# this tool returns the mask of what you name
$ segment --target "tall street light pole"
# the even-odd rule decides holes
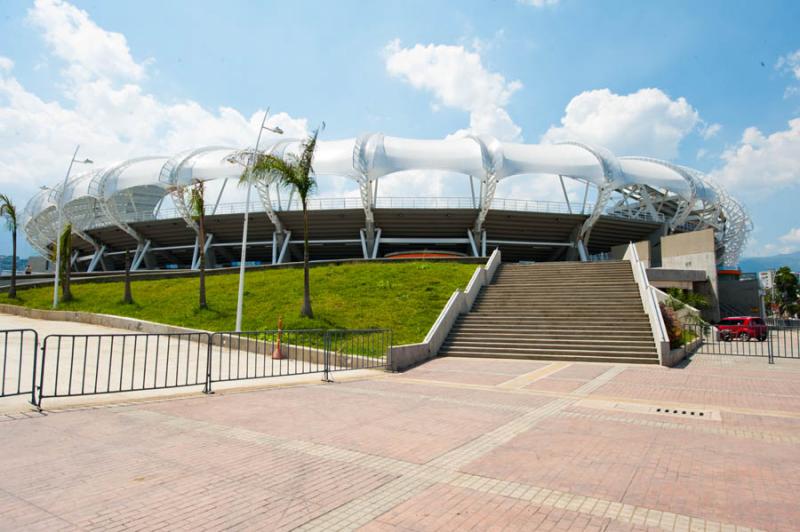
[[[74,163],[89,164],[94,163],[88,158],[82,161],[75,160],[80,146],[77,145],[71,160],[60,191],[57,204],[58,218],[56,241],[56,255],[53,300],[53,309],[58,308],[59,298],[58,292],[59,288],[61,259],[61,234],[63,230],[63,201],[66,188],[71,171]]]
[[[246,257],[250,203],[252,182],[250,173],[257,158],[263,131],[266,130],[278,134],[284,133],[279,127],[269,128],[265,126],[269,112],[269,108],[266,109],[258,134],[254,152],[249,156],[245,172],[248,178],[248,182],[244,217],[240,266],[238,291],[237,308],[235,330],[240,333],[241,329],[243,308],[243,302],[246,262]]]

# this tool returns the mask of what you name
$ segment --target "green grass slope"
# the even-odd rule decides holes
[[[279,318],[283,316],[284,328],[392,328],[394,345],[421,341],[454,290],[465,287],[477,265],[439,262],[404,262],[399,263],[364,263],[312,267],[310,272],[312,306],[316,317],[312,320],[301,317],[303,268],[254,271],[247,273],[244,307],[243,330],[275,329]],[[234,330],[238,282],[238,274],[207,276],[206,281],[209,310],[198,309],[198,278],[132,281],[133,305],[122,304],[123,283],[73,283],[74,300],[60,305],[61,310],[76,310],[130,317],[180,326],[216,331]],[[52,287],[18,290],[18,300],[11,300],[3,293],[0,301],[34,308],[49,309],[52,303]]]

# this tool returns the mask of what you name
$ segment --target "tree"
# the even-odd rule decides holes
[[[132,304],[133,302],[131,287],[130,270],[131,264],[129,250],[125,250],[125,270],[124,287],[124,291],[123,304]]]
[[[775,298],[780,312],[782,316],[792,316],[798,312],[798,278],[787,265],[778,269],[775,275],[774,282]]]
[[[61,247],[60,270],[56,275],[60,275],[62,292],[62,302],[72,301],[73,297],[71,290],[71,257],[72,253],[71,246],[71,239],[72,229],[71,224],[67,223],[59,237],[61,240]]]
[[[316,178],[313,174],[312,162],[319,132],[319,128],[302,144],[300,157],[291,154],[285,159],[269,154],[256,154],[256,161],[252,169],[252,176],[247,175],[246,171],[241,180],[256,179],[266,180],[275,177],[281,185],[292,187],[297,193],[301,201],[303,213],[304,241],[304,253],[303,257],[304,269],[304,295],[301,316],[313,318],[310,296],[309,265],[309,231],[307,200],[317,186]]]
[[[0,215],[6,219],[7,225],[12,234],[12,254],[11,279],[8,294],[8,298],[16,298],[16,283],[17,261],[17,212],[14,204],[6,194],[0,194]]]
[[[204,183],[200,181],[195,181],[190,190],[190,197],[189,206],[192,218],[198,225],[198,239],[200,275],[199,276],[199,306],[202,310],[208,308],[206,298],[205,275],[205,242],[206,242],[205,229]]]

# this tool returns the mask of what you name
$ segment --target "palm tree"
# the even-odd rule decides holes
[[[301,316],[313,318],[310,296],[309,267],[309,242],[307,200],[309,196],[317,187],[316,179],[313,174],[312,162],[319,132],[318,128],[302,145],[301,153],[299,157],[293,154],[289,155],[286,160],[269,154],[256,154],[257,159],[252,169],[252,176],[245,172],[240,180],[246,181],[250,179],[268,179],[272,176],[276,178],[281,185],[289,186],[295,189],[301,201],[303,213],[304,231],[304,296]]]
[[[199,242],[198,246],[200,271],[199,280],[199,306],[202,310],[208,308],[206,298],[205,275],[205,215],[204,192],[204,183],[201,181],[195,181],[190,190],[190,195],[189,208],[193,219],[198,225],[198,232]]]
[[[8,298],[16,298],[16,290],[17,236],[17,212],[15,206],[8,196],[4,194],[0,194],[0,216],[5,217],[7,222],[8,227],[12,234],[12,255],[11,278],[8,294]]]

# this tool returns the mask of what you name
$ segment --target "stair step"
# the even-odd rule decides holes
[[[443,356],[452,356],[644,363],[659,363],[651,331],[629,261],[598,263],[570,263],[502,264],[492,283],[482,290],[469,313],[459,316],[439,352]]]
[[[620,336],[626,337],[638,334],[651,335],[650,324],[644,324],[637,326],[621,326],[612,328],[604,326],[587,326],[583,325],[576,327],[560,327],[544,324],[538,326],[534,324],[511,327],[505,327],[500,324],[488,324],[481,322],[468,322],[458,321],[452,329],[455,333],[465,331],[470,333],[505,334],[566,334],[572,336],[576,335],[589,334],[605,337]]]
[[[552,311],[541,310],[513,309],[509,310],[495,309],[488,311],[484,309],[479,309],[470,314],[481,316],[509,317],[513,318],[518,317],[532,319],[540,318],[579,319],[590,320],[601,316],[607,319],[635,319],[637,318],[646,319],[646,315],[643,310],[633,311],[607,311],[600,313],[589,310],[550,310]]]
[[[478,353],[470,351],[464,351],[455,350],[447,352],[440,352],[439,356],[471,358],[485,358],[508,359],[559,361],[608,363],[615,364],[623,363],[640,364],[659,364],[658,356],[652,357],[619,357],[606,355],[600,356],[590,356],[546,353],[509,355],[501,353],[488,352]]]
[[[555,342],[541,342],[534,345],[526,345],[512,342],[500,343],[494,343],[462,341],[455,340],[450,342],[449,340],[442,345],[443,348],[465,348],[484,349],[507,350],[511,352],[518,352],[530,350],[537,350],[583,351],[589,354],[601,354],[609,352],[616,353],[639,354],[645,356],[656,352],[652,342],[648,345],[636,345],[632,346],[620,345],[607,346],[587,344],[579,344]]]
[[[557,348],[516,347],[518,348],[475,346],[452,346],[444,346],[439,350],[439,354],[447,354],[457,351],[469,353],[495,353],[504,354],[508,356],[523,355],[543,355],[547,354],[558,355],[568,355],[588,357],[599,356],[611,356],[623,358],[638,357],[642,358],[653,357],[658,359],[658,354],[653,348],[649,351],[622,351],[616,350],[598,351],[594,349],[580,349],[567,347]]]
[[[465,356],[465,354],[471,354],[474,356],[493,356],[507,358],[517,358],[535,356],[546,356],[553,357],[557,356],[580,357],[587,361],[597,360],[602,358],[609,357],[624,359],[654,359],[658,362],[658,356],[656,352],[648,353],[634,353],[609,351],[601,353],[594,351],[571,349],[518,349],[514,350],[504,349],[497,349],[482,347],[477,348],[469,347],[461,347],[457,348],[445,348],[440,350],[439,356]]]
[[[615,344],[621,343],[626,344],[635,344],[642,343],[653,345],[652,338],[648,338],[644,333],[638,336],[624,335],[610,335],[549,333],[544,331],[538,334],[529,334],[516,332],[500,333],[484,333],[477,331],[454,330],[451,335],[454,340],[496,342],[513,341],[523,343],[539,341],[558,341],[568,343],[592,343],[605,342]]]
[[[583,307],[628,307],[633,308],[638,307],[642,307],[640,299],[573,299],[567,300],[563,299],[525,298],[505,298],[501,297],[485,298],[476,299],[476,304],[490,305],[522,305],[526,306],[535,305],[546,307],[552,307],[556,306],[564,308]]]
[[[601,318],[581,320],[573,319],[566,319],[562,316],[528,316],[512,315],[496,316],[492,314],[482,315],[471,314],[463,318],[463,323],[469,323],[489,325],[494,324],[512,325],[510,324],[550,327],[571,327],[575,329],[588,328],[616,329],[621,330],[634,326],[649,327],[651,322],[643,315],[640,319],[631,319],[622,324],[617,319],[609,318]]]

